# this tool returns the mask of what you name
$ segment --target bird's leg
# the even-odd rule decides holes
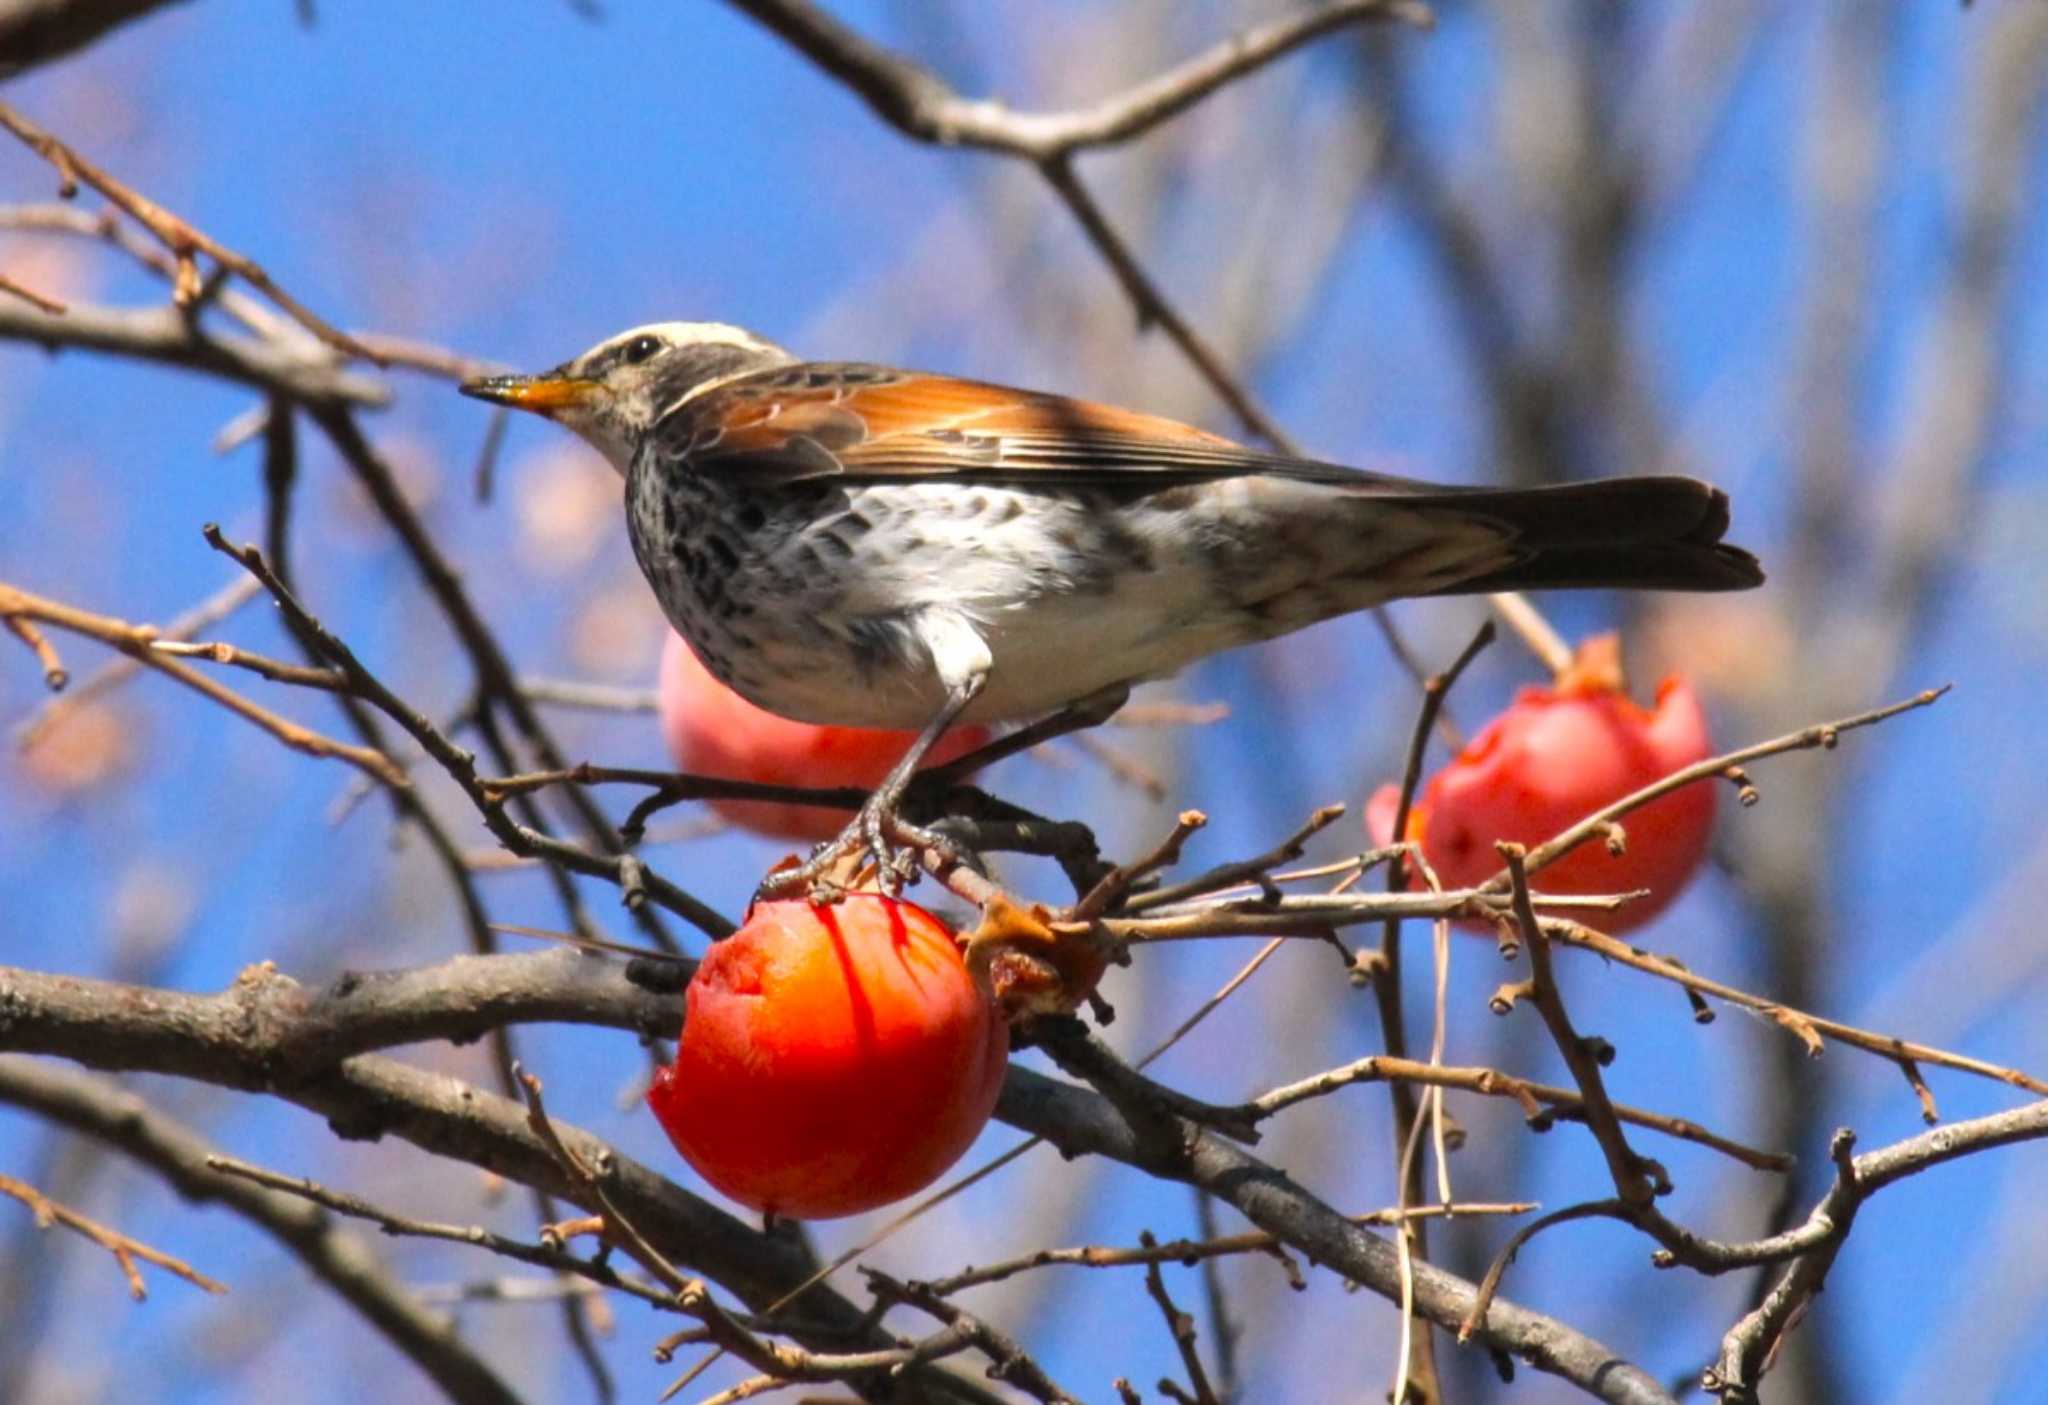
[[[763,897],[783,896],[818,884],[827,869],[850,852],[863,847],[876,864],[881,885],[890,892],[901,887],[910,874],[901,867],[889,841],[896,839],[918,847],[936,848],[961,859],[956,842],[923,827],[909,825],[896,814],[904,794],[928,754],[983,689],[987,678],[986,672],[973,672],[949,690],[946,702],[839,835],[803,863],[770,875],[759,887]]]
[[[1000,737],[965,755],[934,767],[921,778],[925,784],[948,784],[985,767],[1059,737],[1100,725],[1115,715],[1129,700],[1130,684],[1119,682],[1068,704],[1056,712]]]

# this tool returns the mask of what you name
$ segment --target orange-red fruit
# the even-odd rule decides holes
[[[918,905],[872,893],[856,893],[831,906],[793,900],[756,902],[741,930],[711,948],[688,987],[686,1019],[676,1062],[656,1073],[647,1100],[677,1149],[718,1191],[757,1210],[794,1218],[826,1218],[857,1213],[905,1197],[934,1181],[963,1154],[990,1117],[1005,1072],[1008,1028],[972,983],[952,932]]]
[[[872,789],[909,747],[913,733],[814,725],[788,720],[756,707],[710,674],[683,640],[671,630],[661,660],[658,693],[663,731],[677,766],[684,771],[755,782],[819,788],[846,787]],[[816,841],[834,837],[846,823],[847,813],[818,807],[765,802],[716,800],[711,807],[734,824],[773,837]],[[933,749],[928,766],[950,761],[987,742],[989,734],[983,727],[955,728]]]
[[[1411,811],[1406,838],[1418,842],[1446,888],[1475,885],[1501,869],[1496,839],[1537,845],[1597,810],[1712,753],[1704,714],[1690,683],[1673,676],[1660,685],[1654,710],[1646,710],[1614,687],[1571,683],[1557,689],[1528,688],[1421,790]],[[1619,857],[1597,836],[1533,876],[1532,887],[1556,894],[1596,894],[1648,889],[1650,896],[1587,920],[1612,932],[1627,931],[1658,915],[1679,895],[1707,852],[1716,804],[1716,782],[1701,779],[1621,818],[1627,851]],[[1398,788],[1386,785],[1369,801],[1365,823],[1376,842],[1388,842],[1398,804]]]

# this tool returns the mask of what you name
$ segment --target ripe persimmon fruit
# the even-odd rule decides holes
[[[739,932],[713,945],[690,982],[682,1038],[674,1064],[657,1072],[647,1100],[676,1148],[709,1183],[735,1201],[771,1214],[806,1219],[849,1215],[900,1199],[930,1184],[963,1154],[989,1118],[1002,1084],[1008,1051],[1007,1026],[971,980],[953,933],[933,915],[908,901],[858,891],[831,905],[793,899],[757,902]]]

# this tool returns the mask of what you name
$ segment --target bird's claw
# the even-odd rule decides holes
[[[840,834],[816,850],[809,859],[771,874],[759,885],[757,896],[773,899],[803,892],[812,903],[834,904],[844,897],[860,866],[856,859],[872,864],[878,888],[892,896],[917,880],[922,852],[932,850],[949,863],[966,864],[972,858],[963,846],[946,835],[906,821],[889,808],[871,803],[861,809]]]

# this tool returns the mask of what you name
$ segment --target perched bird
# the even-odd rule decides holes
[[[1753,556],[1721,541],[1730,514],[1724,493],[1689,477],[1638,477],[1521,490],[1441,486],[1260,451],[1161,417],[1063,397],[867,363],[808,363],[746,331],[723,324],[668,322],[628,330],[548,373],[471,380],[464,394],[546,415],[590,441],[623,476],[631,545],[667,616],[712,673],[761,708],[809,723],[924,729],[919,744],[876,793],[838,847],[863,839],[884,859],[888,836],[924,843],[893,812],[925,748],[956,721],[1017,719],[1119,698],[1131,683],[1170,675],[1198,658],[1402,597],[1542,588],[1746,589],[1763,579]]]

